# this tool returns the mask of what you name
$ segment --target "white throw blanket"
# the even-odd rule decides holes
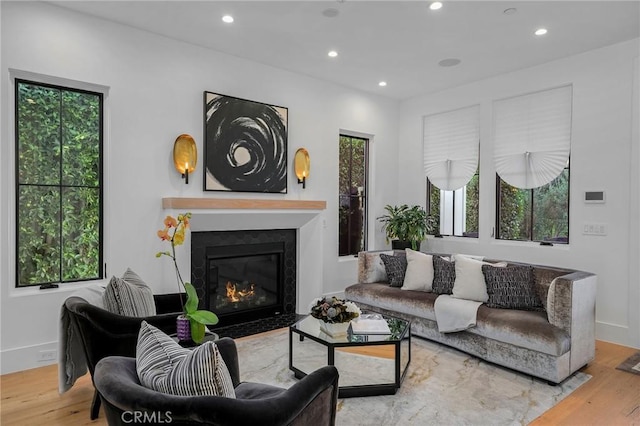
[[[477,311],[482,302],[468,300],[455,298],[449,295],[439,295],[434,304],[435,314],[439,332],[444,333],[460,331],[476,326]]]
[[[87,368],[83,345],[80,337],[71,323],[70,315],[63,305],[61,311],[59,326],[58,347],[59,392],[61,394],[67,391],[72,387],[76,380],[87,372]],[[68,297],[79,297],[91,304],[102,308],[103,304],[102,297],[105,289],[97,285],[83,288],[72,294]]]

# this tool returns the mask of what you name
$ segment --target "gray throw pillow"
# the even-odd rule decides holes
[[[432,287],[432,292],[436,294],[452,294],[456,276],[455,271],[455,262],[446,260],[440,256],[434,255],[433,260],[434,275]]]
[[[495,308],[529,310],[543,310],[542,304],[534,287],[534,278],[533,267],[528,266],[495,267],[488,265],[483,265],[482,269],[487,287],[487,291],[489,298],[486,304],[489,307]]]
[[[209,395],[235,398],[235,392],[229,371],[214,341],[208,341],[192,350],[181,346],[170,337],[157,328],[143,321],[140,329],[136,351],[136,367],[140,383],[144,386],[155,391],[180,396],[198,396]]]
[[[103,297],[103,302],[106,310],[119,315],[137,317],[144,317],[156,315],[156,311],[155,302],[151,288],[134,272],[130,269],[127,269],[122,278],[113,276],[105,290]]]
[[[404,282],[407,265],[407,260],[405,255],[391,256],[393,255],[380,254],[380,258],[384,264],[386,273],[389,279],[390,287],[402,287]]]

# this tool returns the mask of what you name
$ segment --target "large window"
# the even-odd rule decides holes
[[[569,243],[569,161],[571,136],[572,86],[568,85],[500,100],[494,102],[494,158],[496,166],[496,200],[497,204],[496,227],[496,238],[503,239],[563,243]]]
[[[367,180],[368,158],[368,139],[340,134],[339,147],[339,209],[338,213],[339,227],[339,256],[356,255],[359,251],[366,250],[367,210]]]
[[[567,167],[558,177],[548,184],[534,189],[520,189],[509,185],[496,174],[497,184],[497,198],[499,216],[496,225],[498,239],[517,240],[559,243],[569,243],[569,168]]]
[[[476,173],[466,185],[459,189],[451,191],[441,190],[430,182],[427,177],[427,207],[429,218],[429,234],[435,235],[458,236],[478,238],[479,187],[479,173]]]
[[[16,123],[16,243],[17,287],[102,278],[102,144],[103,94],[15,79]]]

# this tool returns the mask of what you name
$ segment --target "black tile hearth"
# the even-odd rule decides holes
[[[209,328],[221,337],[238,338],[290,326],[305,316],[291,313],[242,323],[219,328],[211,327]]]

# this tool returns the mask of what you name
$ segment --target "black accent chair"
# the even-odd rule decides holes
[[[216,344],[229,370],[235,389],[236,399],[216,396],[176,396],[154,391],[141,385],[136,370],[136,359],[126,357],[108,357],[99,362],[95,370],[94,383],[101,397],[109,426],[128,425],[136,418],[156,424],[187,425],[200,424],[230,426],[250,425],[271,426],[279,425],[322,426],[335,425],[338,389],[338,370],[333,366],[325,366],[306,376],[288,389],[258,383],[240,382],[236,344],[231,338],[221,338]]]
[[[70,297],[65,300],[64,307],[68,311],[72,326],[76,328],[78,335],[81,337],[88,369],[95,384],[94,375],[96,366],[101,359],[110,356],[122,356],[135,357],[138,334],[143,320],[169,334],[176,333],[176,317],[182,313],[182,302],[178,293],[170,294],[154,295],[157,315],[149,317],[131,317],[115,314],[91,304],[79,297]],[[92,420],[98,418],[100,406],[100,398],[96,389],[92,402],[90,416]]]

